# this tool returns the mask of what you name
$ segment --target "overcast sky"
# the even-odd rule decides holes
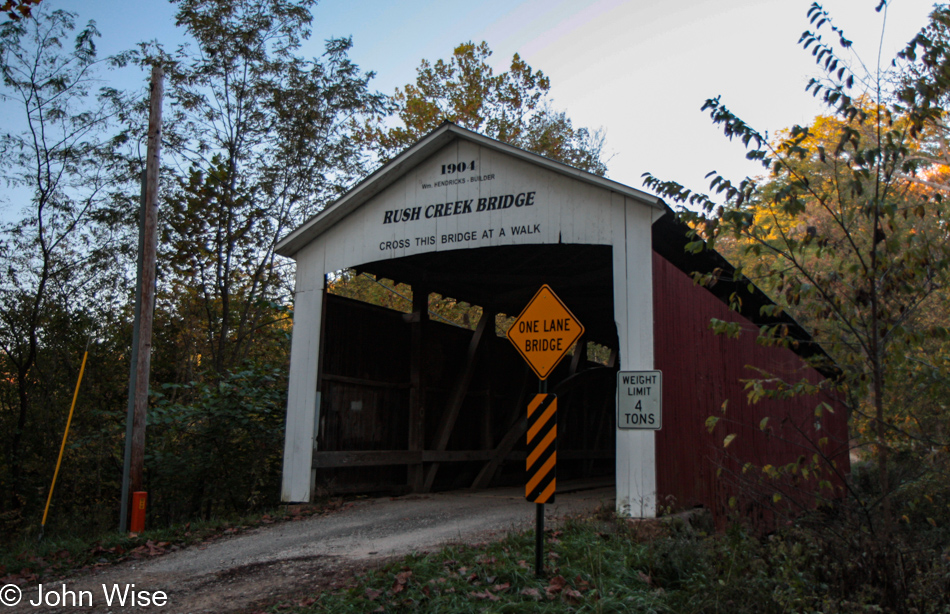
[[[809,77],[818,73],[811,56],[796,43],[808,24],[806,14],[811,0],[680,0],[674,2],[603,0],[322,0],[314,10],[313,36],[304,54],[319,55],[325,38],[353,36],[352,58],[365,70],[376,71],[375,88],[387,94],[413,80],[420,60],[446,58],[459,42],[486,40],[492,50],[495,70],[505,70],[515,52],[551,78],[554,107],[566,110],[576,126],[605,129],[609,178],[640,189],[644,171],[705,190],[705,173],[715,169],[737,179],[761,169],[743,159],[742,147],[723,138],[699,109],[707,98],[721,95],[725,104],[759,131],[770,132],[809,120],[822,109],[804,89]],[[877,64],[879,44],[883,41],[882,64],[886,67],[896,52],[925,24],[933,3],[922,0],[892,0],[885,25],[874,9],[878,0],[829,0],[823,4],[851,40],[862,62],[872,68]],[[174,6],[163,0],[44,0],[52,6],[77,11],[82,19],[95,19],[103,35],[99,47],[107,53],[153,38],[173,47],[181,38],[174,25]]]

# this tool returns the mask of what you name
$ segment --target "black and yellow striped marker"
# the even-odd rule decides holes
[[[526,496],[527,501],[541,504],[555,502],[556,476],[557,403],[555,394],[537,394],[528,405],[527,456],[526,467],[527,471]]]

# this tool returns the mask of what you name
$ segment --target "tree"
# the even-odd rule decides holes
[[[17,204],[20,216],[0,227],[0,247],[5,259],[0,275],[0,342],[4,380],[12,382],[16,397],[3,405],[1,419],[5,450],[4,489],[11,506],[19,506],[22,487],[21,474],[27,454],[21,445],[35,412],[40,409],[34,398],[39,394],[49,394],[60,382],[43,378],[41,370],[43,353],[89,321],[84,315],[96,314],[116,299],[117,272],[110,267],[119,235],[114,223],[120,217],[112,205],[115,194],[125,185],[117,178],[112,135],[116,104],[122,104],[121,95],[107,87],[96,92],[97,71],[103,61],[97,59],[94,40],[99,34],[91,22],[76,33],[76,15],[62,11],[42,12],[28,19],[6,22],[0,29],[0,72],[3,78],[2,103],[9,122],[0,137],[0,157],[9,198]],[[121,64],[123,58],[109,58]]]
[[[948,444],[945,433],[931,431],[934,422],[903,408],[908,380],[921,364],[930,364],[944,382],[948,381],[945,366],[931,362],[932,340],[946,340],[950,319],[940,302],[950,263],[945,206],[939,194],[914,180],[929,168],[922,152],[938,146],[919,126],[914,115],[927,107],[918,100],[909,108],[901,105],[886,88],[886,74],[857,74],[846,57],[852,44],[817,3],[808,12],[815,29],[802,35],[801,44],[812,51],[823,73],[807,87],[827,105],[832,115],[818,119],[810,126],[795,126],[772,142],[738,118],[716,97],[703,105],[728,138],[739,138],[747,148],[747,159],[761,161],[769,176],[734,183],[713,172],[710,186],[723,202],[646,174],[644,183],[676,202],[693,206],[680,213],[692,226],[695,237],[689,248],[698,251],[711,248],[727,238],[734,242],[742,263],[735,275],[755,281],[780,297],[772,312],[784,309],[815,327],[819,341],[841,368],[841,380],[835,383],[847,397],[852,415],[869,426],[865,434],[873,444],[878,470],[878,497],[869,501],[857,500],[868,514],[879,507],[883,512],[878,526],[886,536],[892,525],[891,457],[899,440],[921,451]],[[806,387],[767,376],[748,383],[755,396],[784,396]],[[787,345],[793,343],[782,326],[763,327],[759,333],[761,343]],[[830,29],[835,42],[826,44],[819,32]],[[722,332],[730,332],[727,325],[716,323]],[[714,284],[715,275],[701,281]]]
[[[417,71],[416,82],[396,91],[391,100],[390,113],[398,118],[402,125],[387,128],[381,115],[367,126],[364,137],[382,160],[390,159],[445,121],[449,121],[499,140],[599,175],[606,174],[606,165],[602,159],[603,133],[582,128],[575,129],[565,112],[554,110],[549,96],[550,80],[540,71],[534,71],[517,53],[513,56],[509,70],[496,75],[488,62],[492,53],[485,42],[478,44],[467,42],[456,47],[450,60],[422,61]]]
[[[270,0],[216,1],[177,0],[177,22],[193,37],[198,49],[183,48],[171,55],[150,48],[146,61],[164,61],[168,77],[167,150],[186,171],[169,167],[163,243],[165,247],[164,305],[179,319],[201,333],[184,356],[177,356],[172,362],[188,362],[203,357],[205,366],[217,375],[238,367],[250,357],[263,329],[287,316],[282,304],[288,299],[287,277],[273,257],[275,244],[285,233],[343,191],[365,170],[350,127],[356,117],[376,109],[382,99],[367,88],[372,73],[363,73],[346,57],[352,41],[345,39],[329,40],[323,58],[306,60],[295,55],[308,34],[314,0]]]
[[[925,138],[930,145],[915,152],[914,161],[925,169],[921,174],[908,176],[909,180],[945,192],[950,191],[950,127],[946,120],[946,109],[950,102],[950,8],[938,5],[931,14],[929,24],[911,40],[895,62],[902,70],[897,92],[898,102],[894,107],[906,114],[911,122],[914,135],[925,133]]]

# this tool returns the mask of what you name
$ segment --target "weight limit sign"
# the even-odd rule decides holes
[[[527,473],[526,498],[529,502],[540,503],[553,503],[556,487],[556,451],[557,403],[555,394],[537,394],[528,406],[528,423],[527,442],[528,454],[526,464]]]

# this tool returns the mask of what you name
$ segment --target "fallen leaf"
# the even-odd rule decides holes
[[[541,595],[540,591],[536,588],[523,588],[519,593],[520,595],[532,598],[536,600],[541,600]]]
[[[364,591],[366,596],[369,600],[375,600],[381,595],[381,591],[376,590],[368,588]]]
[[[638,571],[638,575],[641,581],[642,581],[649,586],[652,586],[652,580],[651,576],[641,571]]]
[[[501,599],[486,589],[485,591],[481,592],[471,592],[470,596],[476,599],[483,600],[487,599],[491,601],[498,601]]]
[[[412,574],[412,571],[402,571],[396,575],[394,583],[390,592],[394,595],[399,593],[403,591],[409,579]]]
[[[576,604],[583,600],[583,597],[581,593],[575,590],[570,588],[566,588],[562,594],[563,598],[569,603]]]
[[[492,587],[492,590],[498,592],[506,590],[511,586],[509,582],[504,582],[506,583],[496,584]]]
[[[160,555],[165,553],[165,549],[154,543],[150,540],[147,540],[145,547],[147,548],[147,552],[149,556],[153,556]]]
[[[562,591],[567,584],[567,581],[560,574],[551,579],[549,586],[545,590],[548,595],[554,595]]]

